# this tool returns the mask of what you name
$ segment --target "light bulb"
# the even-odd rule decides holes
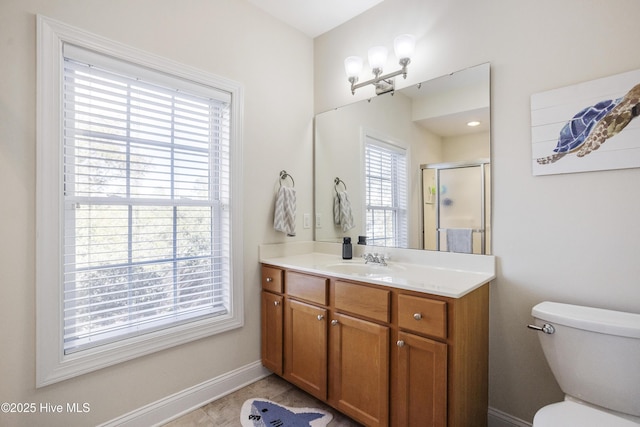
[[[356,79],[359,75],[363,67],[363,59],[359,57],[355,56],[351,56],[346,58],[344,62],[345,70],[347,77],[350,78],[355,77]]]
[[[411,59],[415,49],[415,37],[409,34],[404,34],[396,37],[394,41],[394,51],[396,56],[399,61],[403,59]]]
[[[388,51],[386,47],[382,46],[376,46],[378,47],[373,47],[369,49],[368,54],[369,65],[373,71],[377,69],[381,71],[387,60]]]

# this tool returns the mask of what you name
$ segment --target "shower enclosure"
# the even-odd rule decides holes
[[[427,164],[421,165],[422,185],[422,201],[423,237],[422,241],[423,249],[445,251],[449,251],[447,243],[447,232],[454,234],[453,230],[464,230],[463,236],[467,236],[470,232],[471,249],[469,253],[484,254],[490,253],[490,196],[490,163],[488,158],[470,162]]]

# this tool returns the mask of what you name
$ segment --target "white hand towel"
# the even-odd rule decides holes
[[[447,229],[446,233],[447,241],[447,248],[449,252],[466,253],[472,253],[472,229]]]
[[[336,217],[336,207],[334,203],[334,219],[339,218],[337,224],[341,226],[343,233],[355,227],[351,205],[346,191],[342,191],[337,194],[338,206],[338,214]]]
[[[274,215],[274,230],[285,233],[289,236],[295,236],[296,197],[296,193],[294,188],[290,187],[280,186],[276,199]]]

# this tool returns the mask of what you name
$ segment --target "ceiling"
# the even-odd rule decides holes
[[[464,111],[434,118],[428,118],[415,121],[420,125],[436,135],[443,137],[453,137],[489,131],[490,125],[490,111],[489,107]],[[477,121],[481,124],[472,128],[466,124],[472,121]]]
[[[384,0],[247,0],[252,4],[278,19],[297,29],[312,38],[316,37],[340,25],[374,6]]]
[[[488,64],[481,64],[481,66],[472,67],[415,85],[401,89],[402,94],[411,98],[414,104],[428,105],[428,114],[424,117],[414,117],[413,120],[433,133],[442,137],[451,137],[489,131],[490,127],[490,72]],[[472,121],[481,122],[478,126],[470,127],[466,124]],[[451,100],[457,100],[453,103],[457,108],[451,108]],[[482,94],[480,101],[476,97],[478,93]]]

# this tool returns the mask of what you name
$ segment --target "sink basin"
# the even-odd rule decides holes
[[[375,264],[355,263],[341,262],[326,265],[324,266],[328,271],[340,274],[344,274],[366,276],[387,276],[395,272],[402,271],[404,267],[396,265],[386,265],[386,266]]]

